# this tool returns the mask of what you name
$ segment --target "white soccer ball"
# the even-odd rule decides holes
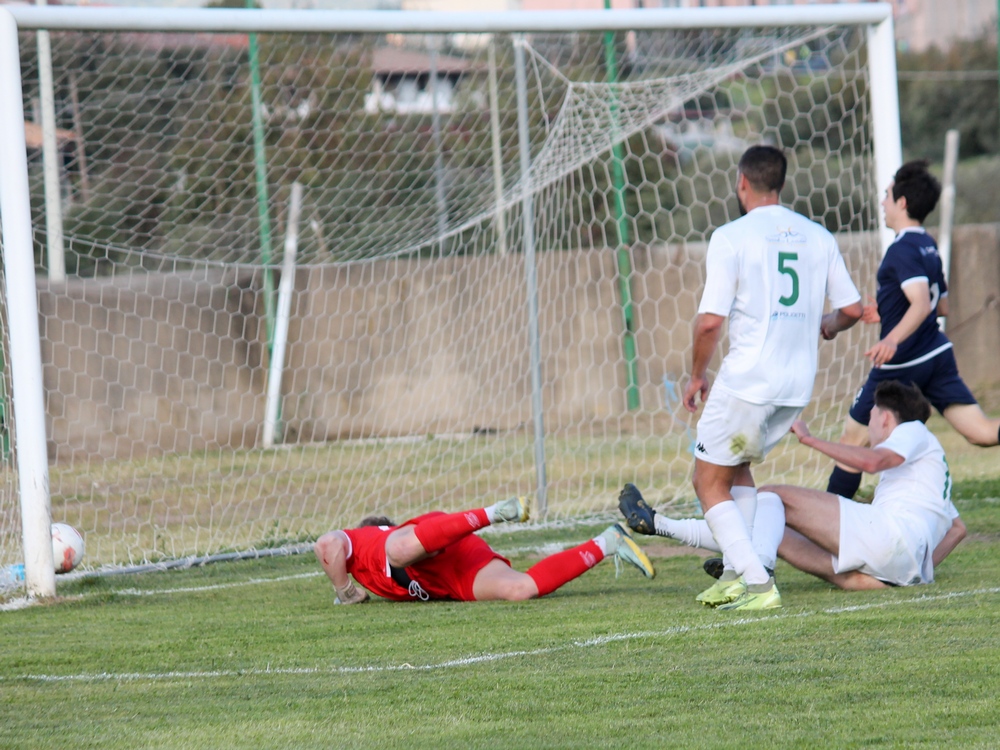
[[[84,553],[84,540],[79,531],[65,523],[53,523],[51,529],[55,573],[67,573],[74,569],[82,560]]]

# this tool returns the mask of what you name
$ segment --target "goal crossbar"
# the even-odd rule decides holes
[[[113,31],[210,32],[296,32],[501,33],[563,31],[571,27],[577,31],[619,31],[650,29],[678,29],[824,25],[857,25],[878,24],[892,18],[892,6],[887,2],[804,6],[779,6],[593,11],[543,11],[477,12],[192,9],[92,8],[45,6],[7,6],[21,29]]]

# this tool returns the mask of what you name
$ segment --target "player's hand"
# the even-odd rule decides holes
[[[820,332],[823,339],[828,341],[832,340],[836,337],[838,332],[835,330],[830,330],[828,327],[828,323],[832,321],[832,317],[835,313],[824,315],[821,321],[821,325]]]
[[[807,437],[812,436],[805,422],[800,419],[796,419],[791,426],[791,432],[797,436],[800,441]]]
[[[889,361],[895,356],[897,349],[896,344],[887,339],[883,339],[864,354],[872,361],[873,367],[878,368]]]
[[[870,324],[879,323],[881,319],[877,309],[876,301],[869,295],[868,298],[872,304],[863,305],[863,311],[861,319],[862,323]]]
[[[700,394],[702,403],[706,399],[708,391],[708,382],[706,378],[702,377],[692,377],[685,388],[683,396],[683,402],[686,409],[692,413],[696,412],[698,407],[696,401],[696,397]]]

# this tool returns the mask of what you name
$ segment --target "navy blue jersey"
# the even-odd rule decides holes
[[[912,335],[898,345],[896,354],[886,365],[899,365],[911,362],[948,344],[948,340],[937,326],[937,302],[947,291],[940,258],[933,238],[921,229],[910,229],[900,234],[889,248],[878,270],[877,277],[878,288],[876,298],[878,312],[881,319],[881,339],[898,325],[910,306],[903,289],[907,282],[919,279],[926,280],[930,294],[931,312]]]

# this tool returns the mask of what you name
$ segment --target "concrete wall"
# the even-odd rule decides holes
[[[957,226],[953,233],[949,281],[949,314],[946,325],[946,333],[954,343],[956,356],[962,377],[972,389],[991,387],[1000,384],[1000,224]]]
[[[263,346],[254,288],[259,285],[251,274],[236,275],[213,271],[207,273],[125,274],[113,279],[71,280],[58,286],[39,281],[39,304],[50,457],[58,461],[103,457],[133,458],[160,452],[184,453],[221,447],[250,447],[257,442],[257,426],[263,418]]]
[[[524,270],[521,255],[394,260],[298,270],[282,403],[287,443],[376,436],[530,429],[532,412]],[[211,270],[169,274],[121,273],[115,278],[72,280],[57,287],[38,282],[51,457],[58,461],[103,457],[135,458],[151,454],[252,447],[258,442],[263,415],[266,359],[259,275]],[[632,252],[641,413],[629,413],[625,405],[625,368],[621,353],[622,322],[614,252],[604,250],[540,253],[538,263],[544,414],[546,430],[626,432],[665,404],[664,380],[679,383],[687,370],[692,322],[703,283],[705,245],[641,247]],[[1000,225],[959,227],[954,236],[949,328],[963,373],[972,386],[1000,381]],[[859,327],[821,350],[817,398],[845,400],[859,387],[867,368],[859,355],[874,330]],[[872,237],[859,235],[839,239],[861,291],[874,295]]]

